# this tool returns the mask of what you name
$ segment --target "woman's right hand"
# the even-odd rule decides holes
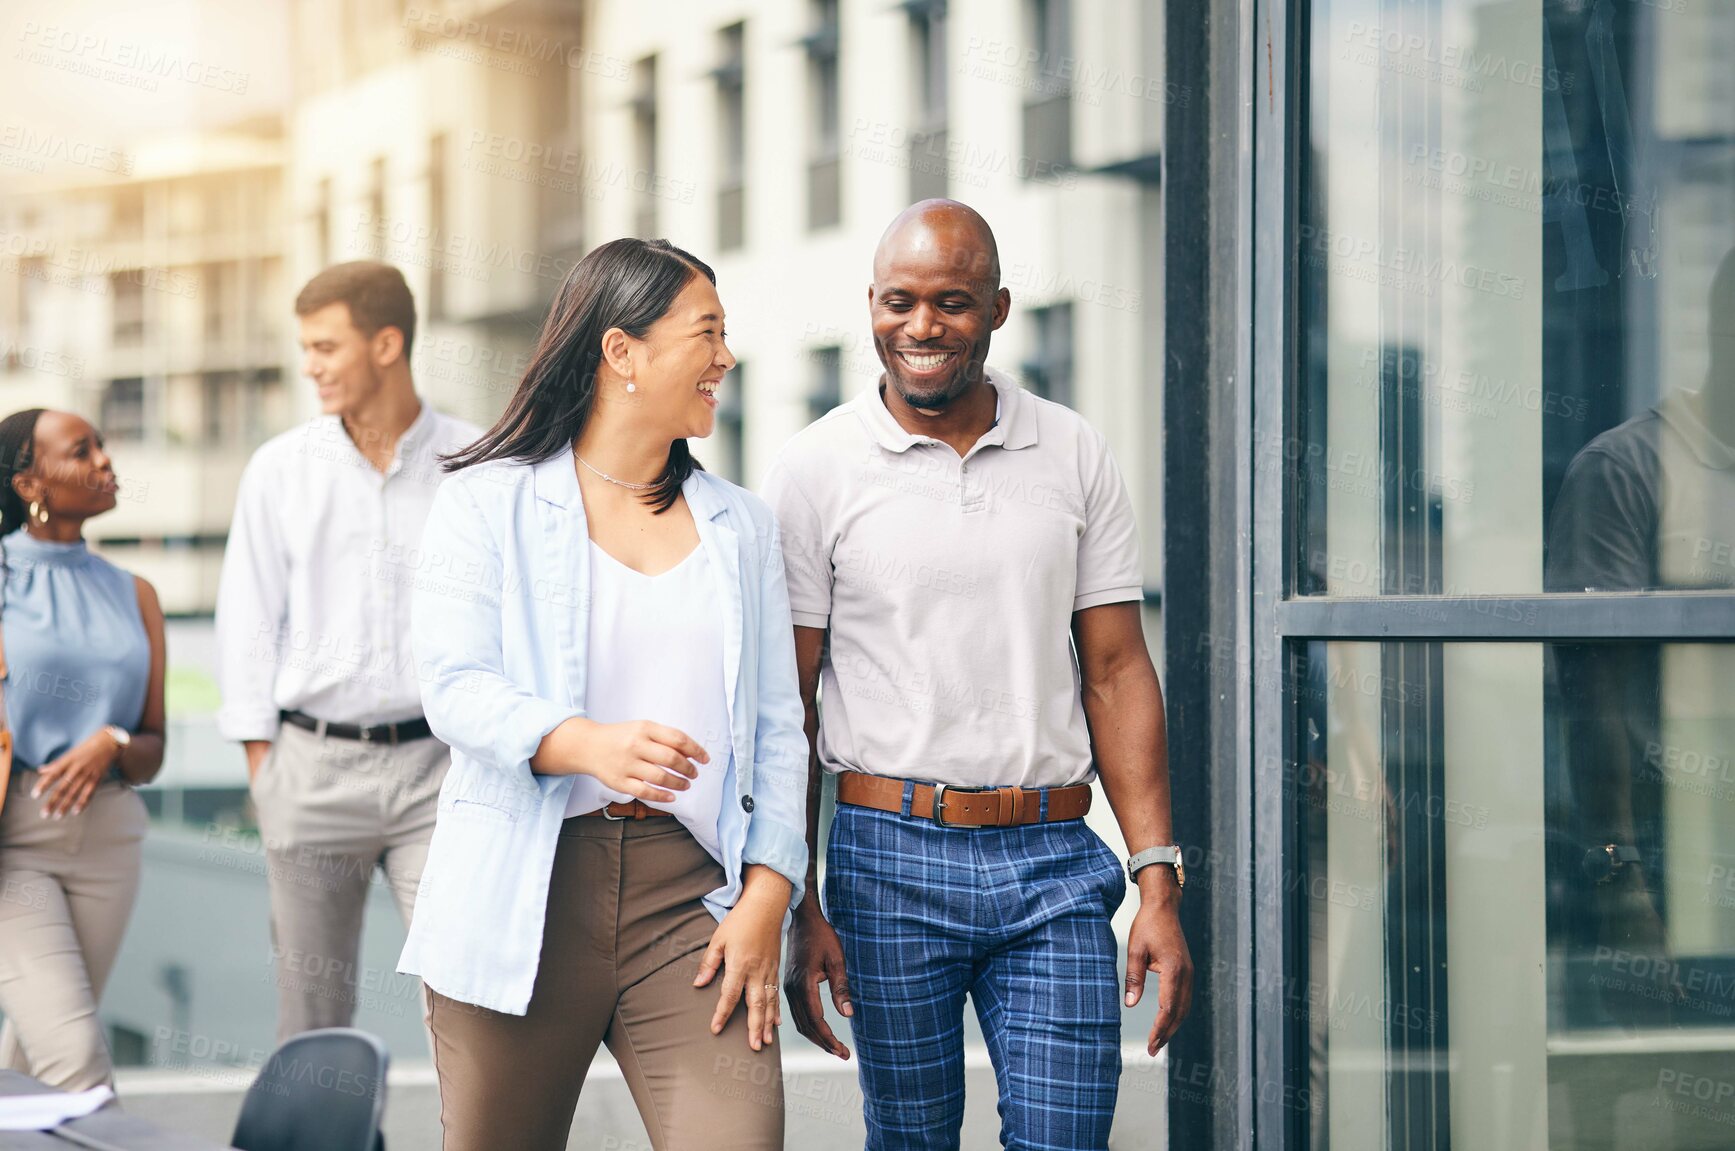
[[[649,721],[604,724],[577,718],[561,726],[577,728],[570,734],[570,747],[558,748],[555,757],[549,757],[546,742],[536,759],[553,759],[571,773],[591,775],[611,790],[653,802],[673,802],[676,791],[689,789],[698,771],[692,760],[707,764],[709,757],[704,748],[683,731]],[[532,766],[547,771],[535,761]]]

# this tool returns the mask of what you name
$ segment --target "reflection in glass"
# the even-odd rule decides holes
[[[1671,390],[1655,407],[1592,440],[1572,461],[1550,515],[1547,591],[1630,590],[1657,588],[1735,588],[1735,248],[1724,257],[1712,283],[1707,311],[1708,370],[1700,388]]]
[[[1290,768],[1300,833],[1302,967],[1288,1006],[1306,1034],[1311,1075],[1295,1110],[1296,1129],[1314,1149],[1491,1147],[1687,1151],[1735,1146],[1735,676],[1735,644],[1313,643],[1300,650],[1293,671],[1295,748]]]
[[[1664,0],[1315,0],[1307,27],[1299,222],[1294,255],[1300,317],[1295,440],[1259,446],[1262,456],[1296,468],[1294,587],[1299,594],[1524,594],[1586,587],[1616,571],[1572,572],[1551,554],[1563,530],[1603,534],[1585,511],[1623,512],[1596,502],[1611,482],[1660,494],[1650,527],[1681,538],[1645,546],[1665,568],[1621,587],[1728,587],[1735,583],[1729,520],[1735,468],[1735,405],[1726,292],[1713,302],[1712,277],[1735,241],[1735,5]],[[1623,427],[1626,457],[1604,458],[1619,441],[1586,446]],[[1644,435],[1662,437],[1646,463]],[[1687,453],[1667,477],[1672,449]],[[1631,423],[1661,421],[1648,434]]]

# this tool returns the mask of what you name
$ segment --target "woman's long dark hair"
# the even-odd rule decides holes
[[[514,459],[534,464],[571,449],[587,422],[596,398],[596,374],[602,358],[601,341],[605,332],[616,326],[639,340],[664,316],[693,277],[702,274],[714,285],[717,276],[706,263],[666,241],[623,238],[598,246],[575,265],[556,296],[525,375],[500,419],[480,440],[442,459],[450,472],[496,459]],[[655,488],[645,494],[657,514],[673,505],[685,481],[700,464],[691,455],[685,439],[675,439]]]
[[[46,409],[34,408],[17,412],[0,421],[0,538],[24,526],[28,513],[22,497],[16,492],[12,482],[15,475],[28,471],[33,463],[35,430],[39,418]]]

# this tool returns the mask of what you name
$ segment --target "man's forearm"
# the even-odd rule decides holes
[[[804,725],[810,748],[807,788],[807,810],[806,833],[808,849],[807,877],[803,899],[797,910],[819,909],[818,879],[819,839],[819,820],[822,803],[823,774],[817,753],[817,717],[814,709],[809,707]]]
[[[823,775],[818,753],[820,718],[817,700],[826,631],[797,625],[794,629],[797,664],[798,688],[804,711],[803,730],[808,743],[809,755],[806,832],[808,849],[807,879],[802,901],[796,908],[797,912],[819,911],[818,877],[820,849],[819,819],[821,806]]]
[[[1171,807],[1165,724],[1160,686],[1152,669],[1134,667],[1086,688],[1083,699],[1101,782],[1130,852],[1135,853],[1149,847],[1175,843]],[[1147,872],[1169,873],[1166,868],[1153,868],[1139,873],[1141,891],[1146,890]]]

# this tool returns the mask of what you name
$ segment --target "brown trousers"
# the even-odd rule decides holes
[[[0,1067],[25,1072],[60,1090],[81,1090],[112,1082],[111,1054],[97,1008],[128,924],[138,890],[143,839],[149,822],[143,802],[131,787],[114,781],[99,785],[82,814],[55,820],[41,818],[43,800],[29,798],[39,773],[15,768],[0,826],[0,1010],[7,1018],[0,1036]]]
[[[540,962],[527,1015],[516,1016],[465,1004],[427,989],[428,1015],[440,1088],[444,1151],[563,1151],[584,1079],[599,1044],[605,1042],[621,1068],[656,1151],[760,1151],[783,1146],[784,1116],[780,1052],[774,1044],[754,1053],[748,1045],[746,1003],[739,1004],[720,1035],[709,1032],[723,973],[702,989],[691,986],[717,923],[700,898],[724,883],[723,869],[675,818],[621,821],[578,816],[565,821],[553,866]]]

